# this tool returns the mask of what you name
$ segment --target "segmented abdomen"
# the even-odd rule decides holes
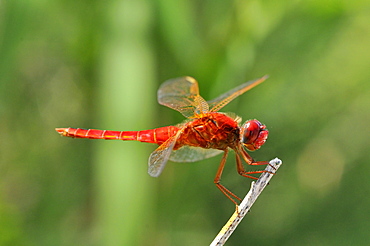
[[[117,131],[101,130],[93,129],[71,128],[56,128],[56,131],[62,135],[62,136],[78,138],[100,139],[113,140],[129,140],[145,142],[151,143],[155,143],[159,145],[166,141],[170,137],[176,134],[179,128],[174,126],[163,127],[154,129],[139,131]]]

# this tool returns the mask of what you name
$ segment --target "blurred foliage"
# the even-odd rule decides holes
[[[184,1],[157,0],[121,1],[4,1],[0,2],[0,167],[0,245],[208,245],[234,210],[234,206],[212,183],[221,156],[190,164],[169,163],[161,177],[155,179],[146,174],[148,156],[155,146],[133,142],[76,140],[59,137],[54,131],[55,127],[76,127],[121,130],[140,130],[178,123],[183,120],[181,114],[156,104],[156,90],[165,79],[189,75],[199,80],[201,93],[208,100],[246,81],[269,74],[268,80],[225,107],[225,111],[235,112],[245,119],[256,118],[268,126],[270,136],[264,147],[251,155],[258,160],[269,160],[277,156],[285,163],[226,245],[370,245],[370,212],[369,154],[370,90],[370,6],[368,1],[313,0],[309,1]],[[231,154],[223,176],[223,184],[241,196],[247,192],[251,181],[237,175]]]

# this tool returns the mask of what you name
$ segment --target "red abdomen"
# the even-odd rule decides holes
[[[179,128],[174,126],[163,127],[154,129],[139,131],[117,131],[101,130],[93,129],[71,128],[56,128],[56,131],[62,135],[62,136],[78,138],[100,139],[113,140],[131,140],[151,143],[155,143],[160,145],[166,141],[170,137],[176,134]]]
[[[235,143],[239,142],[239,136],[240,132],[238,124],[234,119],[224,114],[220,113],[208,113],[208,114],[187,124],[184,129],[176,144],[175,149],[177,149],[184,145],[188,145],[197,147],[218,149],[223,150],[229,147],[233,147]]]

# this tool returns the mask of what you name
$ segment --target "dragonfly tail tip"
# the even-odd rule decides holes
[[[66,131],[66,128],[55,128],[55,129],[60,135],[64,135]]]

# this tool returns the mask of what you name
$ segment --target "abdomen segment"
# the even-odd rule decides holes
[[[79,138],[100,139],[113,140],[129,140],[145,142],[151,143],[155,143],[159,145],[166,141],[170,137],[176,134],[179,128],[174,126],[163,127],[154,129],[139,131],[119,131],[101,130],[93,129],[71,128],[57,128],[55,129],[60,135],[68,137]]]

